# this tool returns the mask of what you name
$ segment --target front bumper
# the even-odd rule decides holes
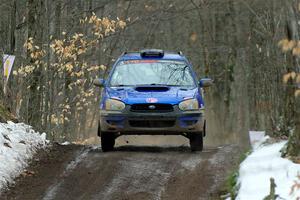
[[[130,111],[130,106],[126,106],[126,108],[122,111],[110,111],[100,110],[100,130],[103,132],[108,132],[117,133],[123,135],[180,135],[186,133],[200,133],[204,131],[204,127],[205,119],[204,112],[200,110],[194,111],[181,111],[178,106],[174,106],[174,110],[171,112],[134,112]]]

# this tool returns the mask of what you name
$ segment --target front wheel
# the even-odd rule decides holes
[[[100,124],[98,126],[98,130],[97,134],[101,139],[101,147],[103,152],[113,151],[112,150],[114,149],[115,141],[115,135],[113,133],[103,132],[101,131]]]
[[[114,134],[111,133],[101,132],[101,143],[102,151],[105,152],[112,151],[114,148],[115,143],[115,139]]]
[[[202,151],[203,149],[203,134],[201,133],[193,133],[195,134],[191,134],[189,137],[191,150],[194,151]]]

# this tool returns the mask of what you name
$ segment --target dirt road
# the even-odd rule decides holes
[[[98,146],[77,146],[73,145],[67,146],[54,145],[50,150],[39,153],[39,158],[33,161],[27,172],[17,179],[16,184],[0,196],[1,199],[36,200],[34,199],[49,200],[55,199],[60,200],[71,200],[75,199],[88,200],[97,200],[101,199],[106,200],[140,200],[144,199],[157,200],[161,199],[166,200],[218,199],[219,192],[225,177],[237,160],[238,154],[238,147],[231,145],[213,148],[206,147],[204,151],[199,153],[191,153],[188,147],[163,147],[128,146],[118,147],[115,152],[103,153]]]

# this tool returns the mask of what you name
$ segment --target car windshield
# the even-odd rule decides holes
[[[190,68],[183,62],[179,61],[157,60],[130,60],[128,61],[121,61],[116,67],[112,75],[110,82],[110,86],[125,86],[148,85],[157,85],[180,86],[195,86],[195,83],[190,71]]]

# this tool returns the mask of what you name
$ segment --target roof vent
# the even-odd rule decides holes
[[[164,52],[163,50],[155,49],[144,49],[146,50],[141,50],[141,56],[144,57],[160,57],[160,58],[164,56]]]

